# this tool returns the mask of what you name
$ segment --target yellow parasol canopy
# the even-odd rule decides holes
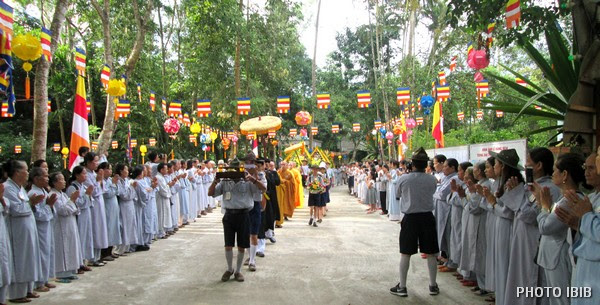
[[[305,146],[304,142],[301,142],[290,146],[284,150],[284,152],[285,154],[289,154],[299,149],[300,149],[304,150]]]
[[[280,118],[272,116],[259,116],[245,121],[240,124],[240,130],[243,135],[246,135],[250,133],[256,133],[257,135],[266,134],[270,131],[279,130],[281,127],[282,122]]]

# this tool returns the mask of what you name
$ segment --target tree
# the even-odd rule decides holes
[[[34,122],[31,157],[31,161],[42,159],[46,159],[46,155],[48,128],[48,113],[47,109],[48,93],[48,80],[51,62],[43,59],[37,64],[34,83]],[[50,29],[52,32],[50,49],[53,54],[57,49],[62,26],[65,20],[65,16],[69,2],[68,0],[58,0],[55,5],[53,18]]]
[[[591,0],[575,0],[560,6],[545,7],[529,2],[527,6],[521,3],[521,24],[519,29],[505,30],[500,30],[497,34],[501,46],[506,46],[522,37],[534,40],[551,24],[562,18],[573,27],[573,64],[578,71],[578,83],[574,93],[570,96],[564,122],[564,142],[568,144],[576,140],[581,144],[589,147],[597,143],[600,137],[595,128],[600,118],[600,96],[600,88],[600,37],[596,30],[600,21],[600,17],[596,14],[597,8],[597,1]],[[476,0],[451,0],[450,5],[453,16],[451,23],[454,28],[459,28],[459,20],[466,20],[469,28],[474,31],[482,32],[489,20],[503,20],[502,15],[504,11],[505,1],[495,0],[480,1]],[[560,77],[552,70],[553,75],[546,75],[552,77]],[[572,16],[570,21],[565,18],[570,14]],[[596,114],[596,122],[594,122],[594,114]]]
[[[145,41],[147,29],[147,25],[150,20],[150,14],[153,9],[153,1],[148,1],[144,12],[140,11],[138,0],[132,0],[132,10],[136,24],[135,39],[131,50],[125,62],[124,68],[125,70],[124,74],[128,78],[132,73],[143,49]],[[100,17],[102,24],[104,48],[104,59],[105,63],[114,68],[114,63],[111,32],[110,5],[110,0],[103,0],[103,6],[100,6],[97,0],[91,0],[92,5]],[[109,102],[109,98],[107,95],[107,100],[106,109],[102,131],[99,138],[99,146],[98,153],[103,154],[107,152],[110,146],[113,133],[115,129],[114,115],[116,107],[114,103]]]

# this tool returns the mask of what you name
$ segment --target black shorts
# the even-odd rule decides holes
[[[435,254],[439,252],[438,242],[437,241],[436,221],[432,212],[427,212],[425,213],[421,213],[405,214],[401,223],[401,228],[399,240],[400,248],[400,253],[409,255],[416,254],[418,249],[420,253],[431,254]]]
[[[308,205],[309,207],[313,206],[317,207],[322,206],[322,194],[309,194],[308,201]]]
[[[246,248],[250,248],[249,223],[250,225],[249,215],[247,212],[234,214],[226,212],[222,219],[224,234],[225,247],[235,247],[236,236],[237,238],[237,247]]]
[[[262,226],[261,217],[261,202],[257,201],[254,201],[254,206],[252,210],[251,209],[249,213],[250,225],[249,224],[250,231],[250,235],[258,235],[261,224]]]

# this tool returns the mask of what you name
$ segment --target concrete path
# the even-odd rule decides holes
[[[433,296],[428,295],[428,278],[425,261],[418,255],[413,256],[408,279],[408,298],[403,298],[389,294],[389,289],[398,282],[398,241],[399,225],[379,215],[366,215],[364,206],[358,204],[356,199],[348,195],[345,187],[339,186],[332,191],[328,214],[318,228],[308,226],[308,208],[297,209],[292,220],[284,224],[284,228],[276,230],[277,244],[268,243],[265,258],[257,258],[257,272],[250,272],[244,269],[245,282],[239,283],[232,280],[226,283],[221,282],[220,278],[226,267],[224,255],[221,215],[218,211],[202,218],[170,238],[154,243],[150,251],[131,254],[85,274],[71,284],[57,284],[58,288],[44,294],[32,304],[179,304],[425,304],[485,304],[484,300],[463,287],[449,274],[437,274],[441,295]]]

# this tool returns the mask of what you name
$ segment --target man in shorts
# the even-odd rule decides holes
[[[399,179],[396,195],[397,199],[401,198],[400,209],[404,216],[402,220],[399,240],[401,257],[400,262],[400,282],[389,290],[392,294],[404,297],[408,296],[406,286],[411,254],[416,254],[418,250],[426,255],[430,281],[429,286],[430,295],[436,295],[440,293],[436,282],[437,270],[437,262],[436,258],[439,251],[437,239],[436,222],[434,215],[433,195],[436,190],[437,181],[435,177],[424,172],[429,158],[422,147],[412,154],[412,173],[402,175]]]
[[[253,175],[246,175],[245,179],[225,179],[223,180],[215,178],[209,187],[208,191],[208,195],[214,197],[222,195],[222,206],[225,210],[225,214],[222,220],[224,232],[225,248],[225,254],[228,267],[226,271],[222,276],[221,281],[227,282],[233,274],[236,281],[241,282],[245,280],[241,272],[243,262],[245,249],[250,248],[250,226],[249,211],[254,208],[253,195],[260,194],[266,189],[262,183]],[[237,262],[235,273],[233,267],[233,248],[237,238],[238,251]],[[231,167],[237,167],[240,165],[237,159],[231,162]]]

